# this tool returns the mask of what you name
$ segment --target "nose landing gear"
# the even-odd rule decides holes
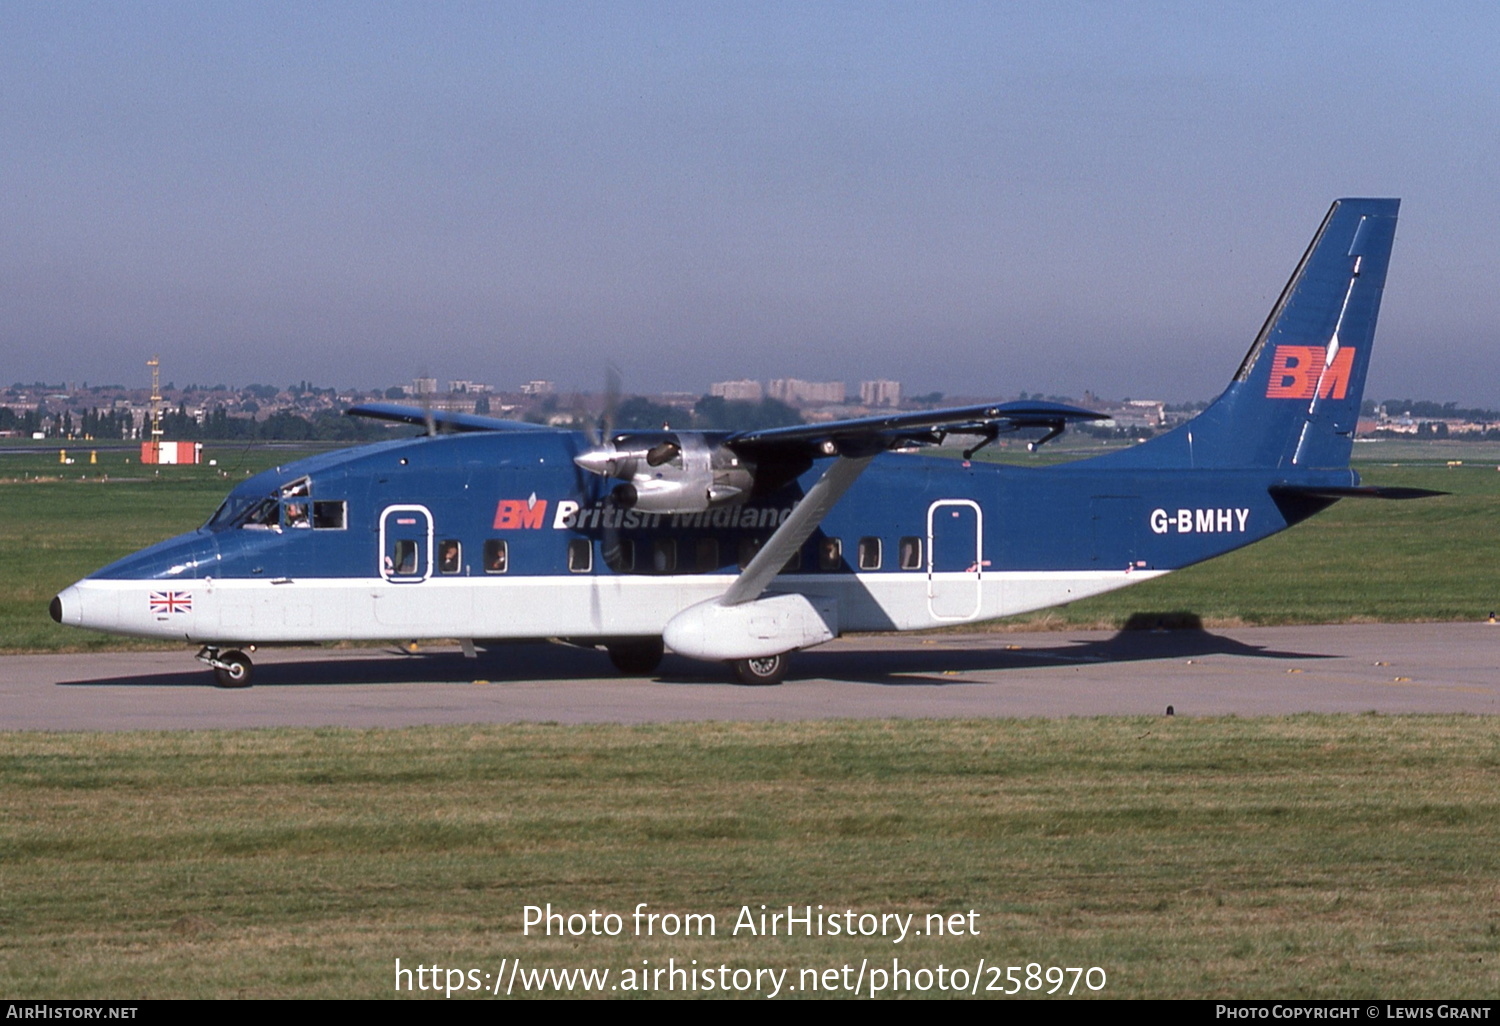
[[[227,688],[242,688],[249,687],[252,681],[253,667],[251,660],[244,652],[236,649],[221,650],[214,646],[204,646],[197,654],[197,659],[213,668],[216,686]]]

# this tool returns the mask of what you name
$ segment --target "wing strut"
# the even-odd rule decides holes
[[[718,601],[720,606],[735,606],[757,599],[794,554],[798,551],[828,513],[871,462],[874,455],[855,457],[839,457],[805,495]]]

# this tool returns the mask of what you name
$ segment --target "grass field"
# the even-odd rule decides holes
[[[1500,447],[1459,443],[1381,443],[1359,446],[1359,469],[1368,483],[1429,488],[1452,493],[1438,498],[1401,502],[1346,500],[1294,529],[1245,550],[1121,592],[1008,621],[998,626],[1123,626],[1134,614],[1191,613],[1210,626],[1357,621],[1474,620],[1500,607],[1500,546],[1493,542],[1500,525]],[[127,459],[131,450],[101,451],[99,464],[86,464],[87,450],[69,450],[80,464],[59,466],[55,448],[0,455],[0,572],[11,585],[0,596],[0,651],[53,651],[152,646],[156,642],[137,642],[60,627],[47,618],[46,605],[61,588],[114,559],[202,523],[244,474],[305,455],[308,450],[251,448],[219,452],[222,467],[162,467],[158,475]],[[996,454],[1002,459],[1040,463],[1041,459],[1010,448]],[[1086,446],[1046,454],[1045,459],[1075,458],[1093,450]]]
[[[679,725],[642,727],[489,726],[388,731],[295,730],[102,735],[0,734],[0,991],[24,997],[376,997],[394,994],[394,963],[496,971],[508,957],[530,967],[636,969],[643,961],[792,969],[901,964],[916,969],[1038,964],[1103,968],[1108,997],[1493,997],[1500,984],[1499,738],[1481,718],[1368,717]],[[917,915],[975,911],[978,936],[870,938],[731,935],[741,905]],[[567,912],[620,913],[626,937],[523,937],[523,906],[548,904]],[[656,912],[715,914],[715,937],[631,937],[629,913],[642,901]]]

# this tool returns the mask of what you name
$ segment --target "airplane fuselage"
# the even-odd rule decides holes
[[[766,497],[695,513],[652,513],[614,508],[572,463],[578,437],[563,431],[417,438],[328,454],[259,475],[239,485],[211,524],[113,563],[60,595],[62,622],[121,633],[220,644],[423,638],[658,637],[675,614],[719,595],[792,510],[821,469]],[[1022,467],[902,454],[879,456],[770,586],[768,594],[791,591],[835,601],[839,630],[908,630],[991,619],[1068,602],[1138,582],[1258,541],[1306,514],[1274,499],[1267,486],[1288,478],[1262,469],[1142,470],[1125,477],[1089,460],[1046,467]],[[1300,473],[1303,484],[1353,485],[1354,474],[1345,470]]]

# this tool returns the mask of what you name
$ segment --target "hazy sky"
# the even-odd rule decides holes
[[[594,390],[613,361],[630,391],[701,390],[719,378],[901,379],[909,390],[1006,396],[1019,391],[1186,399],[1211,397],[1225,384],[1333,197],[1400,196],[1404,202],[1368,397],[1421,396],[1500,408],[1500,276],[1493,240],[1500,217],[1500,5],[1427,3],[532,3],[0,3],[0,380],[145,384],[153,351],[173,382],[384,385],[424,373],[512,387],[534,377]]]

